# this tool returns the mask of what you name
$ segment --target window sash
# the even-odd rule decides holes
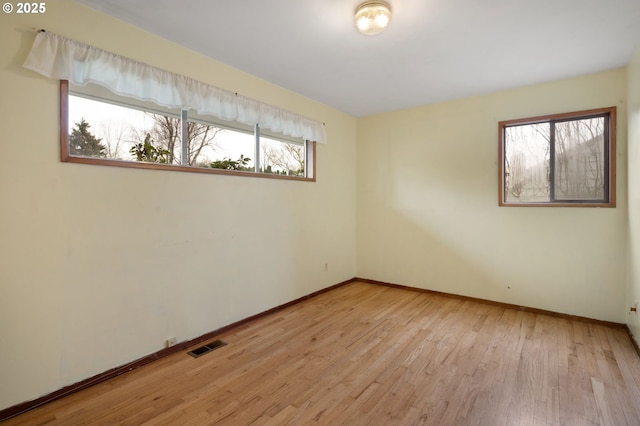
[[[615,207],[615,151],[616,107],[604,108],[582,111],[529,118],[504,121],[499,122],[499,206],[545,206],[568,207]],[[556,147],[557,124],[594,118],[604,118],[603,144],[604,190],[602,199],[563,199],[556,196]],[[534,124],[546,124],[550,125],[549,158],[549,200],[541,201],[508,201],[506,184],[507,180],[506,157],[507,129],[519,126],[533,125]]]
[[[129,160],[110,159],[74,156],[70,154],[69,143],[69,94],[76,95],[101,102],[105,102],[120,106],[137,109],[163,115],[170,115],[167,110],[147,109],[147,105],[143,105],[138,102],[133,105],[110,98],[106,99],[77,91],[70,93],[69,82],[65,80],[60,80],[60,151],[61,161],[75,163],[124,167],[189,172],[211,174],[219,174],[290,180],[306,181],[315,182],[316,170],[315,162],[316,152],[316,143],[311,141],[299,141],[298,143],[305,146],[305,176],[286,175],[267,173],[263,173],[256,169],[252,171],[241,171],[182,165],[145,162]],[[244,133],[251,133],[246,128],[241,130],[234,126],[225,126],[216,121],[208,120],[204,124],[223,127],[235,131],[240,131]],[[278,140],[282,139],[282,143],[292,143],[289,138],[269,137]],[[172,114],[175,118],[180,116]],[[192,121],[190,116],[187,121]]]

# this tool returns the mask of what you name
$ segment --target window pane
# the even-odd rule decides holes
[[[605,168],[604,117],[576,120],[557,123],[555,135],[555,200],[603,200],[605,192]]]
[[[550,202],[549,169],[549,143],[550,127],[549,123],[539,123],[506,127],[505,132],[504,152],[505,158],[504,172],[505,176],[504,195],[506,202]]]
[[[70,155],[76,156],[174,164],[179,164],[180,143],[179,132],[179,121],[177,117],[167,116],[71,95],[69,95],[69,145]]]
[[[291,143],[263,137],[260,138],[261,155],[261,161],[260,170],[265,173],[270,173],[294,176],[305,176],[305,146],[301,143]]]
[[[211,167],[211,162],[215,160],[215,153],[221,149],[220,144],[224,134],[225,130],[222,128],[214,126],[213,124],[193,121],[188,121],[187,128],[188,158],[183,165],[202,167]]]
[[[210,144],[202,155],[200,165],[208,165],[209,167],[229,170],[254,171],[255,141],[255,135],[239,131],[228,129],[216,129],[215,144]]]

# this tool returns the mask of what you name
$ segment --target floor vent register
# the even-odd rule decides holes
[[[221,340],[216,340],[205,345],[195,349],[188,352],[188,354],[195,358],[197,358],[203,355],[226,345],[226,343]]]

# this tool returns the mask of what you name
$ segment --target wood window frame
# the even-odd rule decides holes
[[[310,182],[316,182],[316,141],[306,141],[306,153],[305,164],[309,167],[306,171],[306,176],[300,176],[282,175],[270,173],[262,173],[254,171],[242,171],[190,166],[132,161],[126,160],[108,159],[74,156],[70,154],[68,129],[69,119],[69,80],[60,80],[59,90],[60,96],[60,158],[62,162],[117,167],[184,172],[194,173],[261,178]]]
[[[498,173],[499,184],[498,205],[506,207],[599,207],[612,208],[616,207],[616,135],[617,123],[616,118],[617,108],[614,106],[602,108],[548,115],[526,118],[500,121],[498,125],[499,143],[499,168]],[[509,202],[505,200],[505,129],[510,126],[584,119],[601,116],[607,116],[608,122],[606,135],[608,139],[605,151],[605,164],[607,168],[605,175],[605,201],[553,201],[531,202]]]

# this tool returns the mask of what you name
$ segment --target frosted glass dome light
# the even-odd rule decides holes
[[[355,23],[357,28],[362,34],[369,35],[375,35],[384,31],[388,25],[391,19],[391,12],[389,4],[384,1],[365,1],[356,8],[355,15]]]

